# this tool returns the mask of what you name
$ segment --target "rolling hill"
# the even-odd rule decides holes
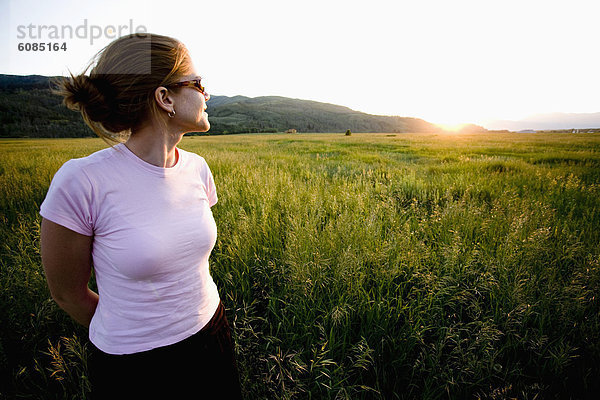
[[[252,132],[280,132],[290,129],[295,129],[299,132],[343,132],[349,129],[353,132],[428,132],[440,130],[436,126],[423,120],[415,118],[384,116],[372,115],[352,110],[346,107],[313,101],[274,96],[267,96],[252,98],[241,96],[230,97],[220,96],[214,96],[208,103],[208,113],[212,128],[210,132],[219,133]]]

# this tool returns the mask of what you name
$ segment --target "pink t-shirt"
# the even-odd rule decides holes
[[[196,333],[211,319],[220,302],[217,288],[209,272],[209,256],[216,241],[217,230],[210,207],[218,201],[212,174],[205,160],[196,154],[178,149],[178,162],[172,168],[163,168],[152,165],[139,158],[122,143],[82,158],[69,160],[55,174],[40,211],[43,217],[81,234],[93,237],[92,257],[99,294],[99,302],[89,328],[90,340],[102,351],[112,354],[129,354],[175,343]]]

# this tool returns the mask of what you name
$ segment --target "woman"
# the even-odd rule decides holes
[[[208,258],[216,240],[216,226],[210,209],[218,200],[211,171],[202,157],[176,147],[186,132],[208,131],[210,126],[205,109],[209,96],[205,91],[185,46],[173,38],[151,34],[134,34],[115,40],[99,53],[89,75],[83,74],[59,81],[57,88],[69,108],[80,111],[84,120],[103,139],[117,144],[86,157],[67,161],[55,175],[39,212],[42,216],[41,237],[42,261],[53,300],[78,322],[87,327],[93,347],[89,362],[93,398],[202,398],[207,397],[240,398],[240,389],[230,330],[216,286],[209,273]],[[87,288],[93,266],[99,293]]]

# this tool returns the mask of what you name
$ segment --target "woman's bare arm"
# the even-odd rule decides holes
[[[41,249],[42,261],[51,295],[58,305],[80,324],[88,328],[98,302],[98,295],[87,287],[91,275],[92,257],[92,237],[82,235],[46,219],[42,219],[41,230]]]

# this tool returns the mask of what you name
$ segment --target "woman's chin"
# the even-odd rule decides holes
[[[198,122],[198,131],[201,132],[207,132],[210,128],[210,123],[208,119],[208,114],[204,113],[202,114],[205,114],[202,119]]]

